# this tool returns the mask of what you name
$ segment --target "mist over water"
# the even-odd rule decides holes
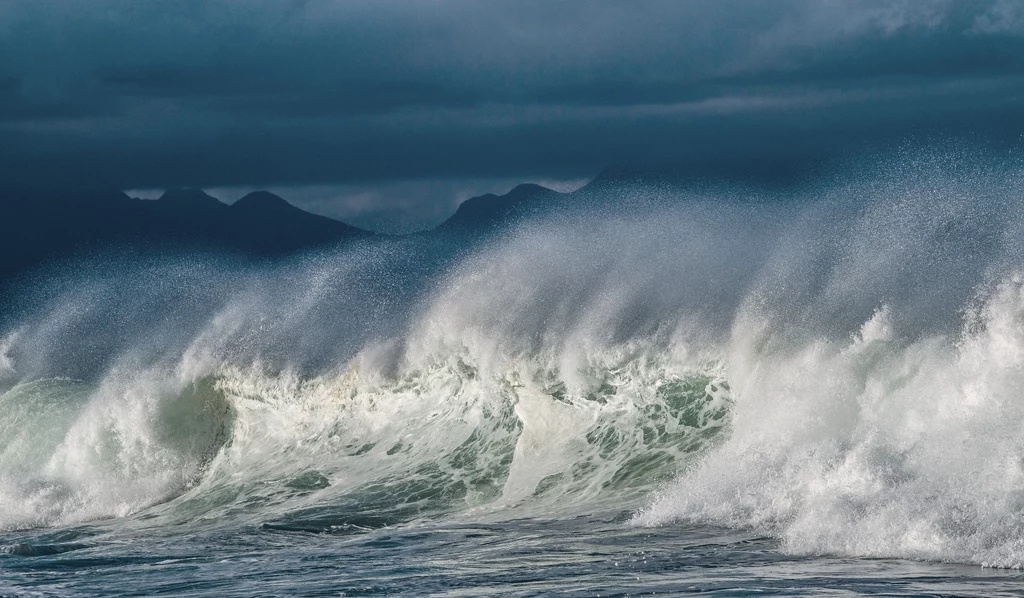
[[[56,528],[112,518],[114,527],[157,530],[257,526],[269,529],[346,533],[436,521],[482,522],[631,512],[633,526],[709,525],[743,529],[776,538],[786,553],[910,558],[1012,567],[1024,564],[1024,172],[1017,160],[960,152],[937,154],[905,152],[873,166],[779,190],[696,184],[688,190],[626,184],[575,197],[572,205],[484,244],[456,243],[426,236],[367,242],[270,266],[211,257],[115,258],[77,265],[26,286],[0,337],[0,529]]]

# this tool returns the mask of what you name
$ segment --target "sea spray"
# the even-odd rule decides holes
[[[662,493],[634,521],[648,525],[680,520],[755,529],[781,537],[785,548],[796,553],[883,556],[968,562],[1019,568],[1024,562],[1022,539],[1024,504],[1024,350],[1024,293],[1019,273],[1001,280],[956,335],[929,335],[909,342],[892,336],[889,309],[880,309],[849,342],[819,342],[788,353],[757,356],[756,367],[728,368],[727,375],[736,390],[730,439]]]
[[[167,529],[170,523],[345,533],[425,521],[570,516],[639,510],[635,522],[654,526],[678,521],[752,528],[778,538],[789,552],[911,557],[1019,566],[1022,412],[1021,335],[1022,183],[1012,165],[972,167],[970,161],[941,157],[909,160],[792,190],[679,189],[646,199],[643,187],[621,190],[623,199],[570,206],[483,244],[450,248],[418,238],[363,244],[275,265],[179,258],[94,265],[68,276],[59,288],[32,295],[4,349],[10,403],[63,406],[3,411],[5,429],[40,430],[5,446],[1,470],[5,527],[54,526],[100,518],[126,517],[125,524]]]

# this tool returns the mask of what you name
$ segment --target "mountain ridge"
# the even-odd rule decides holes
[[[188,251],[192,250],[225,251],[257,258],[269,258],[357,239],[373,239],[380,235],[325,217],[306,212],[267,192],[250,194],[235,204],[228,205],[198,189],[168,189],[159,199],[133,198],[122,192],[87,190],[60,193],[36,191],[13,192],[5,195],[0,214],[6,230],[0,237],[0,283],[48,262],[81,256],[103,249]]]
[[[309,213],[268,191],[254,191],[229,204],[196,188],[169,188],[157,199],[132,198],[123,192],[90,189],[68,192],[29,190],[1,192],[0,220],[7,224],[8,233],[0,236],[0,286],[11,278],[51,261],[73,258],[101,249],[137,249],[162,251],[195,250],[223,251],[259,259],[274,258],[358,240],[370,241],[396,237],[370,231],[321,215]],[[526,221],[584,205],[602,206],[611,214],[636,204],[636,187],[700,183],[688,173],[671,167],[609,166],[581,188],[565,194],[533,183],[522,183],[501,195],[490,193],[464,200],[450,217],[432,229],[401,236],[429,237],[438,242],[474,242],[485,240]]]

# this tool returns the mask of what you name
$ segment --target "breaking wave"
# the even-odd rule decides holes
[[[562,517],[599,511],[632,512],[635,525],[667,525],[677,521],[755,529],[778,538],[790,552],[905,557],[1010,566],[1024,566],[1024,203],[1024,178],[1017,163],[951,153],[936,157],[904,154],[883,166],[787,190],[621,184],[576,192],[571,206],[484,244],[425,236],[369,243],[269,266],[198,257],[114,260],[38,278],[5,326],[0,361],[0,529],[59,526],[116,517],[124,525],[262,525],[272,528],[340,533],[438,518]]]

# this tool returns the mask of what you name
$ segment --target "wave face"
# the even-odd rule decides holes
[[[115,261],[61,273],[29,287],[0,344],[0,529],[57,526],[120,516],[125,525],[263,525],[271,528],[347,532],[441,517],[481,519],[633,511],[636,525],[689,523],[751,528],[778,538],[789,552],[903,557],[1024,566],[1024,179],[1019,163],[962,154],[903,154],[880,166],[786,192],[704,186],[686,191],[628,185],[577,196],[579,205],[544,220],[527,222],[501,239],[473,247],[425,237],[366,244],[267,267],[197,257]]]

